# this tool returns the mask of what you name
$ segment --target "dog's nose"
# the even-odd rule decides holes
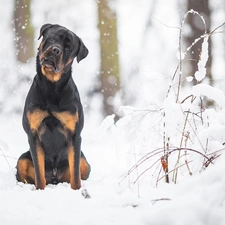
[[[57,47],[52,47],[52,53],[56,54],[54,55],[59,55],[61,53],[61,49]]]

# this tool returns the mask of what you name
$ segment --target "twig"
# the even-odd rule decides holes
[[[136,184],[136,183],[142,175],[152,168],[154,165],[158,163],[161,159],[159,159],[155,161],[151,166],[146,169],[141,173],[138,175],[136,179],[133,183]],[[166,175],[165,174],[165,176],[166,176]]]
[[[186,165],[186,163],[184,163],[180,165],[169,171],[168,174],[172,173],[173,171],[174,173],[174,170],[178,169]],[[163,176],[156,181],[158,182],[164,178],[165,176],[166,175]],[[189,163],[193,162],[192,161],[192,160],[188,162]]]
[[[87,190],[88,189],[83,189],[81,192],[82,196],[86,199],[87,199],[91,198]]]
[[[223,22],[223,23],[211,31],[209,34],[210,35],[214,34],[218,29],[225,25],[225,22]],[[224,32],[223,30],[222,32]]]
[[[8,160],[6,155],[5,155],[3,150],[2,149],[1,147],[0,150],[2,153],[3,158],[4,157],[10,169],[10,167],[11,167]]]
[[[180,142],[180,148],[182,148],[183,143],[185,135],[184,133],[187,125],[188,119],[190,112],[190,110],[189,110],[185,118],[184,126],[183,127],[182,136]],[[173,180],[176,185],[178,173],[178,169],[176,169],[174,174],[173,175]],[[178,152],[178,156],[176,164],[175,168],[176,167],[179,165],[180,157],[180,151]]]
[[[188,96],[181,101],[181,104],[183,104],[187,99],[192,98],[192,100],[194,96],[192,95],[190,95]]]
[[[164,153],[164,149],[160,148],[162,149],[157,149],[149,153],[144,156],[133,166],[119,183],[120,183],[124,180],[136,169],[143,163],[149,159],[155,156],[155,155],[162,154]],[[167,158],[168,157],[174,152],[179,151],[190,151],[199,154],[204,158],[208,161],[205,161],[209,164],[213,164],[214,158],[210,158],[197,150],[189,148],[170,148],[166,154]],[[155,166],[155,165],[161,161],[161,157],[159,157],[152,165],[140,173],[133,183],[134,184],[136,184],[137,180],[144,174],[149,170]],[[177,169],[181,167],[181,166],[177,166],[174,169],[167,173],[168,174]],[[183,164],[182,166],[185,165],[187,164]],[[164,175],[163,177],[165,177]]]
[[[162,198],[158,199],[154,199],[150,201],[154,204],[157,202],[162,201],[170,201],[172,199],[168,198]]]
[[[10,156],[2,154],[0,154],[0,156],[1,156],[12,159],[17,160],[17,158],[15,157]],[[2,151],[1,148],[0,150]]]

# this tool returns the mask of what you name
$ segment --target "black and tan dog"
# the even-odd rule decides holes
[[[49,24],[46,24],[41,27],[39,40],[43,35],[43,38],[38,50],[37,59],[37,74],[34,78],[33,82],[26,99],[23,117],[23,125],[24,129],[27,134],[30,147],[31,150],[21,155],[17,163],[17,180],[26,183],[35,184],[36,189],[44,189],[47,184],[56,184],[60,182],[66,182],[70,183],[72,189],[79,189],[81,186],[81,179],[87,179],[90,172],[90,166],[81,150],[81,133],[83,126],[83,111],[78,91],[71,75],[71,68],[73,61],[76,57],[78,63],[88,55],[88,50],[80,38],[74,33],[62,26]]]

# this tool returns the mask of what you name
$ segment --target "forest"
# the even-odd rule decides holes
[[[38,43],[37,38],[40,27],[47,21],[51,23],[59,23],[69,28],[82,37],[89,47],[91,54],[89,58],[92,66],[85,74],[92,82],[86,82],[84,95],[89,105],[97,95],[102,98],[100,113],[104,116],[114,114],[119,117],[119,105],[137,104],[144,99],[136,97],[140,95],[146,95],[139,90],[145,88],[147,78],[149,89],[153,89],[159,80],[165,80],[162,85],[167,86],[175,70],[178,59],[179,47],[183,53],[188,47],[192,46],[183,62],[182,75],[182,86],[195,85],[198,81],[194,78],[201,51],[202,39],[193,45],[194,41],[219,26],[223,24],[223,8],[214,7],[210,1],[170,1],[171,9],[169,19],[165,20],[165,12],[167,8],[164,2],[150,1],[132,2],[129,6],[129,1],[86,1],[77,5],[77,1],[65,1],[64,3],[46,4],[44,8],[33,0],[14,1],[9,12],[4,18],[5,23],[2,29],[6,26],[9,40],[1,50],[3,70],[0,75],[6,83],[3,83],[2,93],[0,103],[2,112],[21,112],[22,107],[18,105],[8,106],[5,99],[12,97],[16,93],[24,95],[18,88],[30,81],[34,75],[23,71],[29,68],[28,64],[34,64]],[[223,54],[216,43],[220,42],[224,46],[222,35],[211,35],[208,41],[209,49],[205,83],[216,86],[221,86],[222,66],[217,66],[217,62],[223,58]],[[10,78],[5,79],[5,71],[11,71],[12,60],[18,74],[14,84],[8,85],[7,82],[11,82]],[[166,95],[164,88],[160,88],[155,95],[160,96],[158,100],[161,105]],[[5,48],[10,49],[8,55],[11,59],[9,63],[4,55]],[[185,19],[180,38],[179,36],[181,21]],[[186,12],[193,10],[194,11],[184,18]],[[191,82],[186,81],[186,77],[193,78]],[[68,18],[64,19],[64,14],[69,14]],[[173,40],[173,44],[168,45],[169,40]],[[157,76],[157,80],[153,76]]]
[[[225,220],[224,212],[225,204],[224,174],[225,114],[224,72],[225,68],[225,4],[223,0],[71,0],[60,1],[28,0],[16,0],[6,1],[0,0],[2,6],[0,61],[0,197],[5,203],[0,208],[0,220],[5,224],[47,224],[51,222],[55,224],[74,224],[74,220],[80,224],[182,224],[223,225]],[[89,49],[89,55],[81,63],[73,62],[73,78],[79,90],[84,110],[85,122],[82,137],[82,149],[90,162],[92,169],[90,178],[82,183],[82,189],[87,190],[91,197],[88,201],[82,197],[82,190],[72,192],[68,184],[50,185],[43,191],[36,191],[34,185],[18,183],[15,178],[15,165],[20,154],[28,149],[27,137],[21,125],[24,102],[32,81],[36,73],[36,59],[37,49],[40,43],[38,39],[41,26],[46,23],[59,24],[66,27],[78,35]]]

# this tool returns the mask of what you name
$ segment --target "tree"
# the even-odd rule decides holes
[[[198,38],[205,33],[205,27],[200,17],[194,14],[189,14],[187,21],[190,27],[190,32],[186,36],[186,40],[187,46],[191,46],[192,43]],[[206,22],[206,32],[210,32],[211,21],[209,4],[209,0],[188,0],[188,11],[192,9],[197,12],[203,17]],[[198,67],[197,65],[201,54],[201,48],[203,39],[194,45],[191,50],[189,56],[188,72],[187,76],[193,76],[196,71],[197,71]],[[211,70],[212,59],[211,50],[211,39],[209,39],[209,56],[207,64],[207,76],[209,79],[210,84],[212,85],[213,81]]]
[[[26,63],[28,60],[34,56],[34,30],[31,24],[30,17],[31,19],[30,12],[30,8],[31,0],[15,0],[14,3],[14,17],[15,37],[15,42],[16,50],[17,60],[22,63]]]
[[[120,88],[120,79],[119,58],[118,51],[117,28],[117,21],[115,12],[110,8],[108,0],[98,0],[98,19],[99,23],[98,26],[100,34],[100,52],[101,56],[100,75],[100,82],[101,84],[100,89],[102,93],[103,97],[103,106],[105,115],[109,115],[115,113],[115,108],[113,104],[113,100],[116,94]]]

